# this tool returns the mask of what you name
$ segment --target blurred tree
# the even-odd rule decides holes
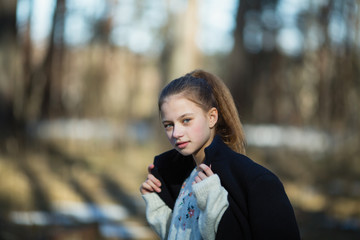
[[[96,14],[89,14],[79,9],[67,13],[66,7],[73,6],[74,2],[63,0],[56,0],[51,29],[47,43],[43,45],[32,42],[31,24],[33,1],[29,0],[30,10],[26,24],[20,31],[16,29],[16,1],[1,1],[1,27],[1,39],[10,38],[17,39],[7,44],[2,44],[2,61],[1,102],[3,115],[15,119],[19,122],[68,115],[84,117],[102,114],[131,116],[135,110],[145,85],[143,81],[145,73],[152,72],[152,79],[160,78],[162,83],[156,86],[161,87],[164,83],[193,69],[203,67],[205,63],[196,41],[199,32],[198,1],[182,1],[178,8],[174,8],[173,1],[164,1],[165,7],[160,11],[165,16],[156,25],[146,24],[159,6],[150,2],[138,1],[132,2],[109,0],[98,3]],[[239,1],[234,36],[235,42],[228,66],[225,61],[213,62],[229,69],[227,78],[231,80],[230,85],[240,109],[240,113],[248,121],[287,124],[300,124],[325,126],[329,128],[352,126],[358,129],[359,121],[355,107],[359,102],[358,83],[359,75],[359,19],[358,14],[359,0],[342,2],[334,1],[319,3],[309,0],[307,6],[300,9],[295,17],[295,31],[299,32],[300,49],[296,54],[288,55],[278,41],[279,36],[286,24],[281,21],[281,13],[279,9],[286,0],[255,0],[253,1]],[[90,37],[79,47],[65,41],[65,21],[72,13],[77,16],[69,19],[84,18],[88,27],[86,31]],[[147,51],[141,45],[138,49],[130,47],[129,42],[135,42],[140,45],[142,41],[137,39],[147,35],[138,33],[145,29],[152,33],[154,49]],[[127,16],[118,16],[121,9],[131,10]],[[113,34],[115,27],[119,30],[116,41]],[[113,103],[122,101],[120,105],[115,107]],[[7,56],[12,56],[12,60],[7,62]]]
[[[112,10],[118,5],[117,1],[111,0],[107,0],[103,2],[104,6],[104,10],[100,17],[96,19],[95,20],[92,27],[93,29],[93,37],[92,41],[95,42],[99,42],[105,44],[103,45],[110,44],[111,42],[111,33],[114,26],[113,25],[113,14]]]
[[[15,86],[14,82],[16,81],[17,74],[16,70],[17,66],[12,65],[12,61],[16,61],[18,52],[16,51],[17,47],[17,43],[16,39],[17,37],[16,14],[17,1],[6,0],[8,1],[0,1],[0,75],[0,124],[8,127],[14,125],[18,125],[15,122],[16,118],[14,110],[15,103],[14,98],[16,94],[13,91]],[[3,132],[4,132],[8,129],[6,127]]]
[[[16,19],[16,14],[17,0],[4,0],[0,2],[0,41],[15,42],[17,34]]]
[[[279,87],[279,83],[276,75],[282,60],[281,54],[273,47],[266,49],[261,47],[266,41],[274,43],[276,34],[278,30],[276,15],[274,14],[270,15],[268,22],[264,22],[263,17],[266,11],[274,13],[279,0],[257,0],[255,1],[240,1],[236,18],[236,28],[234,32],[235,43],[231,56],[230,69],[231,89],[236,89],[235,97],[239,107],[241,115],[250,116],[257,113],[256,117],[257,121],[278,121],[277,108],[277,103],[278,99],[273,96],[278,96]],[[257,101],[261,101],[261,111],[256,111]],[[267,36],[267,39],[261,39],[262,36]],[[272,21],[274,25],[269,25]]]
[[[358,129],[359,123],[358,115],[354,110],[353,106],[360,104],[360,93],[354,89],[359,89],[360,71],[359,73],[360,57],[358,44],[359,28],[358,8],[360,7],[360,1],[348,1],[341,4],[337,1],[329,1],[329,4],[323,6],[317,18],[311,18],[320,23],[322,33],[324,37],[324,42],[320,48],[314,53],[318,56],[313,64],[317,64],[319,73],[319,80],[317,88],[318,103],[317,110],[319,119],[316,120],[325,128]],[[338,32],[333,32],[335,27]],[[357,36],[357,41],[352,37]]]
[[[183,8],[177,9],[175,12],[170,6],[172,1],[167,1],[167,8],[168,22],[163,28],[162,37],[161,41],[163,41],[164,48],[161,54],[160,62],[160,66],[162,66],[164,75],[163,78],[165,83],[190,71],[203,65],[200,51],[196,41],[199,29],[198,5],[198,1],[192,0],[187,0]]]
[[[64,113],[61,99],[62,95],[62,85],[63,65],[65,50],[64,34],[65,22],[66,0],[56,0],[55,8],[49,37],[46,51],[42,60],[36,64],[32,64],[33,60],[33,43],[30,36],[31,28],[30,22],[31,20],[31,15],[30,13],[27,22],[23,45],[24,58],[24,95],[22,104],[23,108],[22,114],[19,114],[20,118],[26,121],[34,120],[38,120],[42,118],[47,118],[62,114]],[[33,5],[31,0],[31,10]]]
[[[63,114],[61,97],[62,93],[62,84],[61,86],[63,71],[63,63],[65,51],[66,50],[64,42],[65,17],[66,5],[66,0],[56,0],[55,10],[53,18],[51,32],[49,40],[49,46],[45,57],[40,70],[44,73],[44,78],[45,83],[44,85],[43,96],[41,100],[41,108],[40,117],[45,118],[50,117],[54,115],[59,115]]]
[[[200,52],[196,42],[197,37],[198,33],[199,21],[198,14],[198,1],[194,0],[188,0],[187,5],[184,12],[180,12],[176,17],[175,26],[173,26],[175,30],[174,35],[174,39],[175,41],[173,45],[174,47],[172,59],[172,65],[171,69],[175,77],[180,76],[196,68],[201,65],[201,61]]]
[[[310,0],[308,5],[300,10],[295,19],[295,29],[299,32],[301,50],[295,54],[290,55],[280,49],[287,47],[278,42],[279,33],[288,26],[280,21],[279,4],[285,1],[257,1],[240,1],[236,21],[236,28],[234,34],[235,43],[231,55],[230,72],[231,86],[239,106],[240,114],[250,121],[272,123],[298,125],[316,125],[320,127],[333,130],[359,128],[359,118],[354,108],[354,104],[360,104],[359,83],[359,19],[358,10],[360,6],[359,1],[350,1],[342,2],[330,0],[326,3],[316,3]],[[293,40],[288,38],[288,43]]]
[[[34,49],[31,34],[31,21],[33,5],[33,1],[29,1],[30,8],[25,28],[24,34],[21,40],[23,54],[22,59],[23,73],[21,83],[17,87],[21,94],[15,98],[18,102],[17,115],[18,121],[23,122],[31,120],[37,120],[43,117],[50,117],[53,108],[58,110],[59,106],[59,101],[54,100],[58,98],[57,91],[60,91],[59,82],[61,78],[62,55],[64,48],[63,34],[64,22],[65,1],[59,0],[56,3],[56,9],[54,14],[52,27],[48,45],[44,59],[38,63],[34,63],[33,53]]]

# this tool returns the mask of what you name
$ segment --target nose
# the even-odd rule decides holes
[[[181,126],[177,125],[174,125],[172,134],[173,138],[177,139],[183,136],[184,135],[183,132],[183,128],[182,130]]]

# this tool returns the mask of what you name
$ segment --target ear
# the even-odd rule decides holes
[[[218,120],[218,110],[214,107],[212,108],[208,111],[208,113],[209,127],[212,128],[215,126]]]

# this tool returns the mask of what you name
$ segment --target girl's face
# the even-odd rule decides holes
[[[173,147],[184,156],[192,154],[198,164],[202,162],[205,156],[204,149],[212,142],[215,132],[215,127],[218,117],[218,113],[216,108],[212,108],[207,112],[206,112],[196,104],[180,94],[177,94],[166,97],[161,106],[161,116],[163,125],[168,138]]]

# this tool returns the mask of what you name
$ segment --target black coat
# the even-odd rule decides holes
[[[215,136],[213,142],[205,150],[205,164],[210,165],[213,172],[217,174],[220,178],[222,186],[228,191],[228,195],[229,207],[225,212],[219,224],[216,236],[216,239],[226,240],[233,239],[260,239],[295,240],[300,239],[299,232],[293,209],[280,181],[274,174],[245,156],[237,153],[233,151],[223,142],[219,136]],[[172,209],[184,181],[189,175],[195,166],[192,156],[184,156],[173,149],[155,157],[154,163],[155,167],[152,172],[162,183],[162,191],[158,194],[168,206]]]

